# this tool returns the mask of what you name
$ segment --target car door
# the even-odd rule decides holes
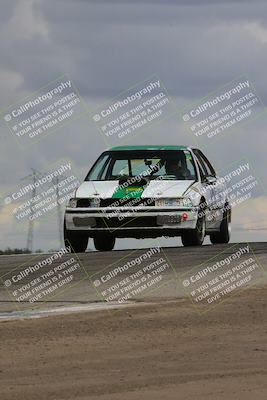
[[[225,199],[226,187],[219,178],[211,164],[204,154],[199,150],[197,150],[198,158],[205,170],[206,175],[206,179],[207,184],[211,187],[211,191],[212,197],[210,202],[211,208],[210,218],[211,220],[210,228],[218,228],[222,219],[223,215],[223,211],[225,203]]]
[[[213,193],[213,189],[212,185],[208,184],[207,180],[206,180],[208,172],[207,171],[204,164],[203,163],[197,152],[197,150],[193,150],[195,158],[195,160],[199,170],[201,181],[200,190],[200,194],[204,196],[206,200],[206,207],[207,205],[206,214],[206,228],[208,229],[210,225],[210,222],[212,218],[212,209]]]

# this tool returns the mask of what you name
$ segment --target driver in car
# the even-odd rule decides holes
[[[165,165],[165,170],[167,175],[173,175],[178,179],[186,179],[190,176],[190,172],[187,168],[185,155],[182,153],[175,158],[167,159]]]

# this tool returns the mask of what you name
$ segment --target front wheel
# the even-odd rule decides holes
[[[206,225],[205,217],[205,213],[203,211],[198,217],[198,219],[196,224],[196,228],[194,230],[183,233],[181,237],[182,243],[185,247],[190,246],[198,246],[202,245],[205,237]]]
[[[94,237],[94,241],[95,249],[99,251],[110,251],[114,249],[116,239],[115,239],[114,235],[113,235],[109,233],[101,233]]]
[[[64,221],[64,242],[66,249],[69,245],[70,247],[71,253],[81,253],[86,251],[88,244],[88,236],[82,233],[74,231],[67,230]]]
[[[212,244],[218,244],[227,243],[230,241],[231,231],[231,210],[226,210],[228,211],[224,212],[223,219],[220,225],[220,231],[210,235],[210,240]]]

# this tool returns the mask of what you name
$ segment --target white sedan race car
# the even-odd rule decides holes
[[[104,251],[113,250],[116,238],[153,238],[165,236],[170,237],[181,236],[183,246],[194,246],[202,244],[206,235],[209,235],[212,243],[227,243],[230,237],[231,208],[227,195],[227,190],[222,179],[218,178],[214,169],[206,157],[199,149],[183,146],[159,146],[127,146],[115,147],[102,153],[90,170],[84,181],[76,191],[75,197],[71,198],[65,212],[64,225],[64,233],[65,245],[71,245],[73,252],[84,252],[88,244],[88,238],[92,236],[96,250]]]

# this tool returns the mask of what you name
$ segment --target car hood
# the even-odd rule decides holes
[[[139,197],[143,198],[160,197],[181,197],[184,193],[194,182],[193,180],[151,180],[146,186],[142,187],[142,189],[139,193]],[[76,191],[76,198],[88,198],[92,197],[107,198],[114,198],[121,197],[121,194],[117,196],[119,185],[119,181],[84,181]],[[134,187],[139,187],[138,182]]]

